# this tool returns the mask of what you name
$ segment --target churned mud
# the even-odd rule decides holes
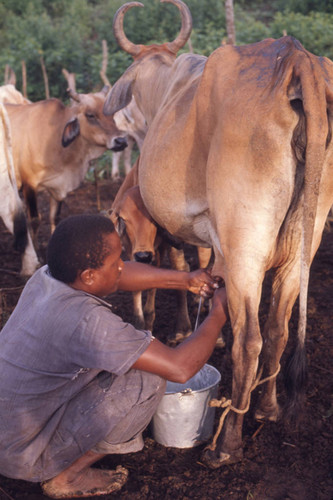
[[[208,469],[200,460],[204,445],[190,449],[167,448],[154,442],[149,427],[145,432],[145,449],[141,452],[124,456],[107,456],[97,466],[104,468],[114,468],[119,464],[129,469],[129,479],[121,491],[106,497],[121,499],[168,499],[305,500],[331,500],[333,496],[333,355],[333,226],[331,231],[325,231],[322,242],[312,267],[309,292],[308,329],[307,346],[309,370],[309,382],[302,424],[298,430],[287,428],[281,423],[261,423],[254,420],[255,399],[260,387],[253,394],[251,407],[245,418],[243,431],[244,447],[244,459],[239,463],[215,470]],[[20,257],[11,248],[12,237],[0,223],[0,234],[1,302],[0,317],[2,326],[19,298],[24,282],[18,274],[20,267]],[[173,292],[158,291],[157,296],[157,309],[154,335],[166,342],[172,338],[175,314],[176,300]],[[87,182],[79,189],[69,195],[63,208],[62,217],[76,213],[97,213],[96,190],[93,184]],[[0,500],[45,500],[39,485],[10,479],[0,476]],[[221,372],[220,395],[230,396],[231,384],[231,365],[230,356],[232,340],[230,325],[225,326],[226,348],[216,349],[209,362]],[[41,261],[45,260],[45,250],[49,236],[47,196],[43,194],[39,197],[42,216],[42,223],[38,236],[38,250]],[[109,298],[113,304],[115,312],[131,322],[131,294],[122,292]],[[120,184],[103,180],[100,185],[101,209],[108,209]],[[290,342],[287,347],[286,354],[290,348],[297,329],[297,308],[295,307],[290,323]],[[264,321],[269,297],[269,278],[264,288],[260,319]],[[186,246],[186,254],[191,267],[197,267],[196,254],[192,248]],[[196,318],[197,305],[189,293],[189,306],[193,326]],[[283,402],[284,395],[282,375],[278,375],[279,398]],[[221,413],[217,409],[215,427]]]

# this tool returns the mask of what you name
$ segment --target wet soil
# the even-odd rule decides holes
[[[188,449],[166,448],[153,440],[150,428],[145,431],[145,447],[141,452],[124,456],[109,455],[98,464],[103,468],[115,468],[119,463],[129,470],[129,480],[120,492],[100,498],[114,498],[136,500],[170,499],[301,500],[333,500],[333,339],[332,335],[333,313],[333,226],[331,231],[326,231],[312,267],[309,291],[309,298],[307,347],[309,370],[309,380],[302,424],[298,430],[279,423],[262,423],[255,421],[253,416],[256,397],[260,387],[253,393],[251,408],[245,417],[243,430],[244,458],[241,462],[215,470],[209,469],[200,461],[204,445]],[[0,222],[0,318],[2,326],[16,304],[24,284],[18,273],[20,266],[20,257],[11,248],[12,238]],[[175,294],[171,291],[158,291],[157,296],[157,308],[154,334],[161,340],[168,343],[173,334],[176,303]],[[87,181],[82,187],[69,195],[62,211],[62,217],[77,213],[98,213],[95,185]],[[11,479],[0,476],[0,500],[46,500],[39,485]],[[230,357],[232,341],[231,325],[227,324],[224,329],[227,347],[215,350],[209,362],[221,372],[220,395],[230,396],[231,386],[231,364]],[[45,250],[49,236],[47,196],[43,194],[38,197],[43,221],[38,236],[38,252],[42,263],[45,258]],[[116,312],[129,322],[132,318],[132,301],[130,293],[120,292],[110,297]],[[119,187],[120,182],[101,181],[100,188],[101,209],[108,209]],[[290,341],[282,360],[282,370],[286,355],[295,336],[297,324],[297,309],[295,309],[290,322]],[[264,323],[269,297],[269,276],[264,286],[260,320]],[[190,247],[185,247],[187,258],[192,269],[197,267],[196,252]],[[189,293],[189,308],[193,326],[196,318],[197,305]],[[282,375],[278,375],[278,396],[283,403],[284,394]],[[215,420],[215,429],[221,413],[217,409]]]

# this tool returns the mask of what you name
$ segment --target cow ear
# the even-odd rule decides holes
[[[114,84],[106,98],[104,105],[103,111],[105,115],[114,115],[118,111],[122,109],[127,106],[130,102],[132,98],[132,86],[135,80],[136,74],[136,66],[132,65],[125,72],[119,80]]]
[[[117,217],[116,211],[112,208],[111,208],[109,209],[108,209],[106,213],[107,213],[107,215],[113,223],[115,225],[116,225]]]
[[[122,109],[127,106],[130,102],[132,98],[132,82],[125,82],[118,85],[117,83],[114,85],[106,98],[103,110],[103,113],[108,116],[113,115],[118,111]]]
[[[114,225],[117,233],[121,238],[125,233],[126,231],[126,225],[125,221],[113,208],[109,209],[107,213],[109,218],[110,218]]]
[[[120,216],[118,216],[116,226],[116,230],[119,236],[119,237],[123,237],[125,235],[126,231],[126,224],[124,219]]]
[[[73,118],[69,121],[65,125],[62,137],[62,145],[63,147],[67,147],[69,145],[79,136],[80,132],[80,127],[79,122],[77,117]]]

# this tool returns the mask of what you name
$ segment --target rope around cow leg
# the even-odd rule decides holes
[[[250,404],[250,400],[252,391],[258,386],[276,377],[280,371],[280,363],[275,373],[259,381],[261,373],[260,371],[259,374],[250,390],[249,396],[246,408],[242,410],[235,408],[232,404],[232,400],[222,397],[221,400],[216,399],[212,399],[209,403],[209,407],[216,407],[225,408],[220,418],[217,430],[213,438],[211,443],[205,448],[215,452],[218,437],[222,429],[224,421],[226,417],[230,410],[234,411],[236,413],[241,414],[245,414],[249,410]]]

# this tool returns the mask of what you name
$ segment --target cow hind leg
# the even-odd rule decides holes
[[[296,299],[298,292],[298,281],[299,279],[297,269],[290,269],[287,275],[282,267],[274,274],[272,285],[272,291],[268,316],[263,333],[264,342],[261,359],[263,370],[262,378],[273,377],[263,384],[258,402],[258,407],[255,414],[256,419],[263,419],[275,421],[281,416],[281,411],[277,399],[277,395],[276,384],[277,376],[273,376],[279,371],[279,363],[288,339],[288,324],[291,314],[293,305]]]
[[[251,400],[251,390],[254,384],[255,378],[257,371],[258,361],[261,344],[258,326],[249,334],[240,334],[239,336],[245,339],[244,345],[238,342],[238,333],[234,338],[234,344],[232,349],[233,369],[232,395],[231,402],[232,407],[229,411],[225,419],[221,433],[216,440],[215,447],[212,447],[213,443],[204,450],[203,461],[211,468],[215,469],[225,465],[232,464],[242,460],[243,456],[243,450],[242,433],[244,417],[249,408]]]
[[[202,458],[210,468],[216,468],[239,461],[243,456],[242,430],[244,417],[250,407],[252,391],[255,385],[259,363],[259,357],[262,347],[262,339],[259,325],[258,312],[261,293],[262,271],[258,268],[256,277],[253,268],[247,277],[244,266],[238,266],[239,274],[235,272],[232,280],[225,276],[228,299],[228,306],[233,333],[232,360],[233,365],[231,406],[227,408],[221,434],[214,436],[213,442],[206,449]],[[215,265],[214,274],[221,274],[219,267]]]

